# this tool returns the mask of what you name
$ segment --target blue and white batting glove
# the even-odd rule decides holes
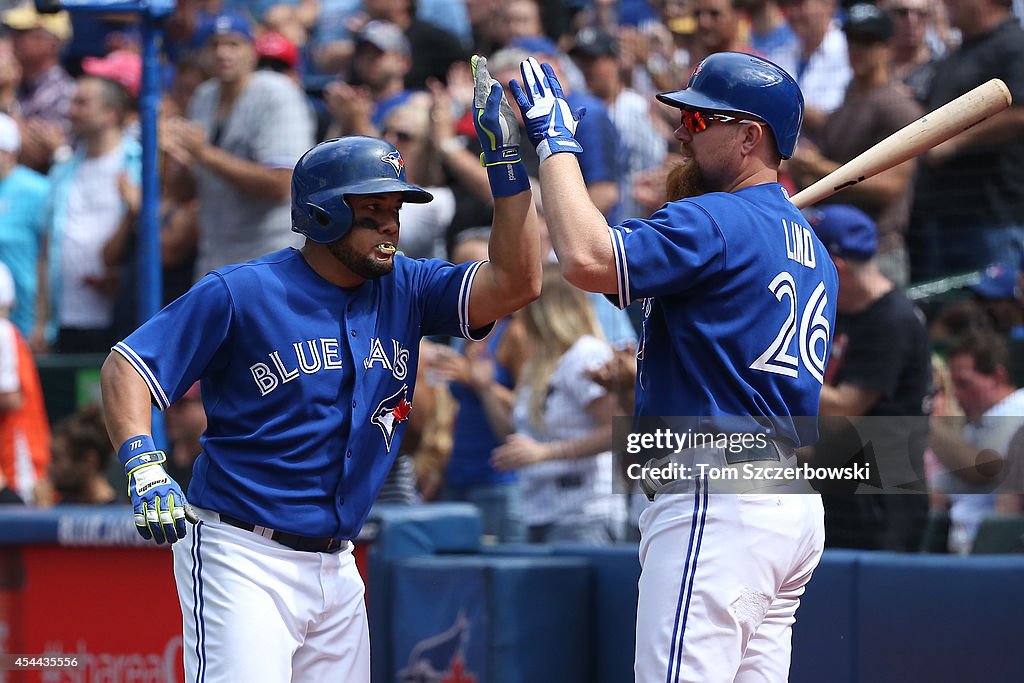
[[[501,84],[490,76],[484,57],[474,55],[471,59],[471,66],[474,79],[474,124],[482,147],[481,162],[487,170],[493,196],[497,198],[516,195],[530,188],[528,174],[520,156],[519,145],[521,133],[513,111],[504,94]]]
[[[515,80],[510,81],[510,87],[523,116],[529,138],[535,144],[539,158],[543,161],[552,154],[563,152],[580,153],[584,150],[574,136],[578,123],[586,113],[585,107],[572,113],[558,80],[549,64],[539,64],[535,58],[531,57],[521,63],[520,68],[525,87]]]
[[[154,539],[158,544],[175,542],[185,536],[185,518],[194,523],[198,520],[188,504],[180,487],[166,472],[161,464],[166,461],[165,452],[157,450],[151,436],[139,435],[126,440],[118,450],[118,458],[123,466],[128,482],[128,492],[132,502],[137,530],[144,539]]]

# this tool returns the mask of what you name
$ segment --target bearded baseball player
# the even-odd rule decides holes
[[[745,53],[716,53],[699,63],[685,89],[658,95],[659,101],[681,109],[681,122],[675,133],[685,159],[669,176],[669,201],[647,220],[633,219],[612,228],[589,201],[575,156],[581,148],[572,135],[579,117],[568,108],[551,68],[531,58],[521,64],[523,82],[510,84],[540,158],[540,184],[551,238],[565,277],[579,288],[611,295],[621,307],[642,298],[645,320],[638,355],[635,416],[683,416],[724,433],[734,424],[761,423],[767,433],[763,445],[738,451],[713,447],[682,452],[727,467],[793,462],[793,449],[817,440],[817,424],[788,417],[816,415],[835,316],[837,273],[827,253],[777,180],[780,161],[792,156],[802,121],[803,97],[795,81],[777,65]],[[817,494],[717,494],[705,475],[642,481],[652,503],[642,516],[635,672],[638,683],[780,682],[788,679],[791,629],[800,598],[824,547],[823,509]]]
[[[442,334],[481,339],[495,321],[538,297],[542,272],[538,226],[527,175],[518,154],[518,126],[500,85],[488,75],[485,60],[474,58],[475,118],[496,204],[488,260],[456,265],[437,260],[411,260],[398,254],[402,202],[429,203],[432,195],[407,181],[403,158],[390,143],[366,136],[328,140],[305,153],[295,166],[292,184],[292,228],[306,237],[305,245],[212,272],[114,348],[102,368],[101,381],[109,432],[127,476],[139,533],[157,543],[173,543],[174,572],[184,623],[183,653],[187,681],[369,681],[369,644],[362,585],[351,547],[391,466],[413,405],[420,336]],[[196,381],[200,380],[208,423],[189,489],[189,503],[163,468],[166,457],[151,439],[151,404],[163,411]]]

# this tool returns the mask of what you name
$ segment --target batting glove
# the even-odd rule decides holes
[[[578,122],[585,116],[585,107],[573,113],[566,100],[560,84],[549,64],[539,64],[535,58],[531,57],[521,63],[520,68],[525,87],[515,80],[510,81],[510,87],[522,113],[528,136],[535,146],[541,162],[552,154],[563,152],[581,153],[584,149],[574,137]]]
[[[162,465],[166,460],[165,452],[157,450],[151,436],[139,435],[129,439],[118,449],[118,459],[122,463],[128,482],[128,492],[132,502],[137,530],[144,539],[154,539],[157,544],[172,543],[185,536],[185,521],[197,522],[197,518],[189,506],[178,484],[167,474]]]
[[[504,94],[501,84],[490,76],[485,57],[474,55],[471,60],[474,83],[474,123],[482,148],[481,161],[487,170],[493,197],[513,196],[530,188],[527,171],[522,163],[519,148],[521,133],[513,111]]]

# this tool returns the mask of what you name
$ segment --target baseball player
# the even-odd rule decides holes
[[[429,203],[432,195],[407,181],[403,158],[391,144],[375,138],[357,136],[328,140],[305,153],[295,166],[292,182],[292,228],[306,237],[304,246],[216,270],[114,347],[102,369],[101,382],[109,432],[127,476],[138,529],[143,537],[173,543],[174,571],[184,624],[183,646],[186,681],[369,681],[369,645],[362,584],[354,563],[352,545],[391,466],[413,406],[420,336],[446,334],[481,340],[493,323],[539,296],[541,265],[538,225],[527,176],[518,155],[518,127],[499,83],[489,77],[484,60],[474,58],[475,118],[497,208],[489,244],[490,260],[455,265],[437,260],[411,260],[397,253],[402,202]],[[162,467],[166,457],[150,436],[150,403],[163,411],[199,379],[208,423],[186,500]]]
[[[643,298],[643,330],[638,352],[635,416],[681,416],[727,437],[731,425],[756,421],[764,425],[764,446],[741,449],[706,448],[691,457],[716,458],[722,467],[792,462],[794,448],[817,440],[816,422],[788,417],[816,415],[835,314],[838,275],[825,250],[777,180],[778,164],[793,153],[802,121],[803,99],[796,82],[777,65],[743,53],[715,53],[698,64],[685,89],[658,95],[659,101],[681,109],[681,122],[675,133],[685,159],[669,176],[669,202],[646,220],[632,219],[611,228],[588,200],[575,155],[580,149],[572,134],[579,116],[570,110],[552,71],[532,58],[521,64],[523,83],[510,83],[540,157],[540,184],[551,238],[566,279],[582,289],[609,294],[622,306]],[[638,683],[785,681],[788,677],[791,628],[803,589],[821,556],[824,536],[822,504],[818,495],[715,495],[709,477],[692,472],[676,479],[644,481],[652,505],[642,514],[635,672]]]

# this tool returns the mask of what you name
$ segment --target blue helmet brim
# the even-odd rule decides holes
[[[398,179],[383,179],[379,178],[332,189],[345,195],[365,195],[380,194],[392,192],[402,192],[404,201],[410,203],[428,203],[434,199],[431,193],[417,186]]]
[[[677,108],[703,111],[724,113],[731,112],[743,114],[759,118],[756,114],[735,107],[724,101],[709,97],[693,90],[684,89],[657,94],[656,99],[661,102]]]

